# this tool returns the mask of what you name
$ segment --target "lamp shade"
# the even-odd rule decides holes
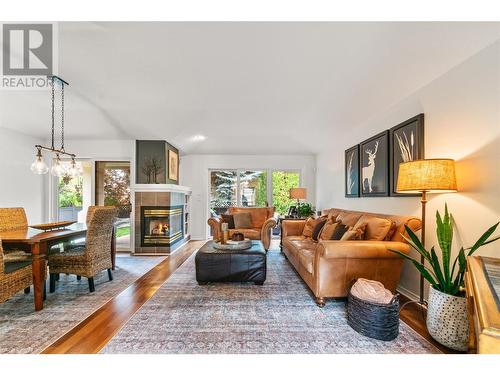
[[[307,192],[306,188],[291,188],[289,194],[289,198],[292,199],[306,199],[307,197]]]
[[[407,162],[400,164],[397,185],[397,191],[403,193],[412,193],[425,191],[428,192],[452,192],[457,191],[455,168],[455,162],[451,159],[424,159]]]

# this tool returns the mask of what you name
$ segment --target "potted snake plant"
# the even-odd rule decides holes
[[[500,236],[491,237],[497,228],[499,223],[492,226],[477,240],[473,246],[466,248],[462,247],[453,261],[451,260],[454,221],[445,203],[444,217],[438,211],[436,212],[437,238],[441,254],[441,262],[433,245],[429,250],[425,249],[418,237],[409,227],[405,226],[408,237],[404,236],[410,246],[423,256],[427,263],[425,266],[416,260],[397,250],[391,250],[412,262],[417,269],[430,284],[427,317],[427,328],[431,336],[437,341],[447,347],[461,351],[467,350],[467,343],[469,332],[467,316],[466,300],[464,290],[464,277],[466,269],[466,258],[471,255],[481,247],[497,240]]]

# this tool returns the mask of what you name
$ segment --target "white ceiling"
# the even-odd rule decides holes
[[[381,110],[405,97],[495,41],[500,37],[500,23],[162,23],[84,23],[64,22],[59,24],[59,75],[70,83],[66,96],[66,133],[69,149],[70,139],[166,139],[186,153],[314,153],[321,147],[327,145],[339,130],[361,124]],[[50,99],[48,91],[1,91],[0,96],[0,126],[47,138],[50,124]],[[192,137],[200,134],[205,135],[207,140],[194,142]]]

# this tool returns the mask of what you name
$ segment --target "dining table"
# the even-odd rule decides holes
[[[28,227],[24,229],[16,230],[0,231],[0,239],[6,248],[18,248],[31,253],[32,257],[32,266],[33,278],[35,311],[39,311],[43,309],[44,295],[44,286],[46,274],[46,261],[48,249],[55,245],[72,240],[85,237],[87,232],[87,227],[85,223],[75,223],[67,227],[59,229],[44,231]],[[112,269],[115,269],[116,244],[114,229],[111,244]]]

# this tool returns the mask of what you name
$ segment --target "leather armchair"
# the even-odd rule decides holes
[[[272,236],[271,231],[277,224],[277,223],[273,216],[274,214],[274,207],[231,207],[227,210],[228,214],[234,214],[243,212],[247,212],[251,215],[254,228],[242,229],[237,228],[228,230],[230,236],[237,231],[244,233],[245,237],[252,239],[261,240],[265,249],[268,250],[270,246]],[[212,230],[212,234],[214,239],[220,238],[222,220],[217,217],[210,217],[207,222]]]

